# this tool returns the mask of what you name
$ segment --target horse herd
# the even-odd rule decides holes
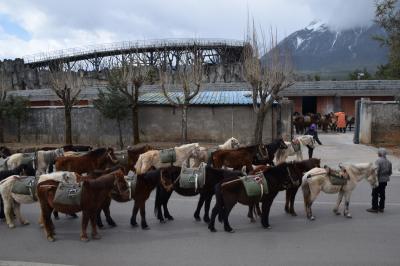
[[[225,232],[234,232],[229,222],[229,214],[237,202],[248,206],[248,216],[253,223],[256,215],[261,216],[261,223],[264,228],[270,228],[269,213],[273,200],[280,191],[286,190],[286,198],[285,211],[295,216],[294,202],[297,191],[302,186],[307,217],[311,220],[315,219],[310,206],[321,191],[340,194],[334,211],[337,215],[342,198],[345,197],[344,215],[350,218],[349,205],[351,192],[359,181],[364,178],[374,187],[377,183],[376,168],[370,163],[342,165],[336,170],[328,167],[320,168],[320,159],[312,158],[304,161],[299,154],[299,148],[293,149],[294,142],[286,142],[281,139],[277,139],[268,144],[241,146],[237,139],[231,137],[224,144],[211,148],[205,148],[196,143],[186,144],[166,150],[159,150],[147,145],[122,151],[115,151],[111,148],[100,148],[92,150],[86,146],[66,146],[54,149],[46,148],[30,153],[7,154],[0,148],[6,158],[1,160],[0,183],[0,193],[5,206],[0,209],[10,229],[15,227],[15,217],[23,225],[30,224],[20,213],[20,204],[39,202],[41,212],[39,220],[49,241],[55,241],[55,226],[50,216],[58,217],[57,212],[73,215],[82,210],[82,218],[80,240],[88,241],[87,226],[91,224],[91,235],[93,239],[99,238],[97,227],[103,227],[101,212],[105,215],[107,223],[111,226],[117,226],[110,213],[110,204],[112,199],[118,202],[134,201],[130,224],[137,227],[136,216],[140,210],[142,229],[149,229],[146,219],[145,204],[152,191],[156,190],[154,213],[161,223],[174,219],[168,209],[168,201],[173,191],[184,196],[200,196],[194,215],[196,222],[201,220],[200,213],[204,204],[204,214],[203,219],[211,232],[216,232],[215,223],[216,218],[223,223]],[[305,145],[313,145],[312,136],[298,136],[296,142]],[[210,214],[211,199],[215,195],[216,202]],[[297,155],[297,161],[285,161],[291,155]],[[332,183],[332,176],[341,180],[340,184]]]
[[[294,126],[297,134],[303,134],[308,127],[312,124],[316,125],[324,132],[328,132],[328,130],[337,131],[337,118],[333,112],[324,115],[319,113],[315,114],[309,113],[305,115],[295,112],[292,117]],[[346,122],[346,127],[350,132],[355,122],[355,118],[352,116],[347,116],[347,114],[345,118]]]

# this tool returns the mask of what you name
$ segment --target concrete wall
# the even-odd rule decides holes
[[[360,128],[359,135],[360,143],[367,144],[373,143],[380,144],[378,143],[400,144],[400,105],[398,102],[390,101],[377,101],[361,100],[360,117]]]
[[[243,143],[252,143],[256,116],[251,106],[191,106],[188,112],[188,133],[190,141],[199,141],[220,143],[232,136],[236,137]],[[88,144],[96,146],[118,146],[118,131],[115,121],[106,119],[93,107],[76,107],[72,113],[73,142],[79,144]],[[142,142],[159,142],[180,141],[181,129],[181,110],[170,106],[148,106],[140,106],[139,116],[140,122],[140,137]],[[22,142],[32,144],[60,144],[64,142],[64,109],[59,107],[31,108],[29,118],[22,126]],[[282,129],[282,134],[290,136],[291,130],[291,124],[292,102],[283,100],[281,107],[277,106],[270,110],[265,120],[264,129],[264,140],[269,141],[279,133],[279,125]],[[6,142],[16,141],[16,131],[15,124],[7,122],[5,126],[5,138]],[[126,145],[130,144],[131,138],[131,119],[123,121],[123,138]]]

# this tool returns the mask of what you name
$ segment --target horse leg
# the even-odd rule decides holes
[[[164,203],[162,204],[164,212],[164,216],[166,219],[171,221],[174,220],[173,216],[170,214],[167,206],[169,200],[172,194],[172,190],[171,192],[167,192],[167,195]]]
[[[101,237],[98,233],[96,224],[96,220],[97,212],[94,212],[90,214],[90,221],[92,229],[92,239],[101,239]]]
[[[59,220],[59,216],[58,211],[53,211],[53,215],[56,220]]]
[[[111,197],[108,197],[104,202],[102,206],[102,209],[105,215],[108,225],[112,227],[116,227],[117,226],[113,219],[112,218],[110,212]]]
[[[10,198],[11,199],[4,199],[4,205],[6,221],[7,224],[10,229],[15,228],[14,219],[12,212],[13,207],[12,206],[12,201],[14,201]]]
[[[221,189],[220,185],[216,185],[218,186],[215,186],[215,193],[216,201],[211,213],[211,216],[210,221],[208,225],[208,229],[212,232],[216,232],[215,225],[215,220],[217,215],[221,214],[223,205],[223,202],[221,193]]]
[[[266,200],[265,198],[262,202],[262,217],[261,222],[263,227],[267,229],[271,229],[271,227],[269,223],[269,214],[272,203],[278,192],[271,192],[271,193],[266,195]]]
[[[250,220],[251,223],[257,222],[256,221],[254,217],[254,207],[255,207],[252,203],[251,206],[250,204],[248,208],[248,212],[247,216]]]
[[[344,195],[343,191],[339,191],[337,201],[335,206],[333,210],[333,211],[336,215],[340,215],[340,212],[338,211],[343,197]]]
[[[291,212],[289,210],[290,206],[288,205],[290,205],[291,193],[291,189],[286,189],[286,194],[285,205],[284,209],[286,213],[287,213]]]
[[[237,197],[237,195],[233,195],[228,192],[221,196],[223,196],[223,201],[224,209],[223,216],[224,226],[224,230],[227,232],[231,232],[233,233],[234,231],[230,225],[229,222],[229,215],[231,211],[236,204],[238,200]]]
[[[209,223],[210,221],[209,212],[212,198],[213,194],[208,194],[210,195],[206,195],[204,211],[203,221],[206,223]]]
[[[82,211],[82,217],[81,228],[81,232],[80,237],[81,241],[85,241],[85,242],[89,241],[87,234],[87,228],[89,221],[90,217],[88,213],[86,211]]]
[[[130,221],[132,227],[136,227],[137,225],[136,218],[139,208],[137,202],[138,201],[135,201],[134,206],[132,211],[132,215]]]
[[[290,205],[289,210],[290,214],[293,216],[297,216],[297,214],[294,209],[294,204],[296,195],[298,190],[300,186],[298,186],[296,187],[291,189]]]
[[[161,207],[162,208],[164,204],[164,199],[163,197],[165,193],[163,193],[164,191],[160,186],[159,184],[156,189],[156,193],[154,210],[155,214],[160,222],[161,223],[165,223],[165,221]]]
[[[140,207],[141,222],[141,226],[143,230],[148,230],[150,229],[146,221],[145,208],[145,201],[143,201]]]
[[[349,206],[351,194],[351,191],[349,191],[345,193],[345,203],[344,216],[347,218],[352,218],[352,216],[349,210]]]
[[[199,201],[198,202],[194,215],[195,220],[197,221],[201,221],[200,214],[200,212],[205,200],[205,195],[202,193],[200,193]]]
[[[20,203],[19,203],[15,201],[14,200],[13,209],[14,209],[14,213],[17,219],[20,221],[21,225],[29,225],[29,221],[23,218],[21,214],[20,207]]]
[[[101,213],[102,209],[98,209],[96,212],[96,221],[97,225],[100,229],[104,227],[103,223],[102,222]]]

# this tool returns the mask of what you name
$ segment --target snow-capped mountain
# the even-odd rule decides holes
[[[326,24],[318,21],[314,21],[308,26],[300,30],[293,33],[279,43],[279,46],[290,51],[293,63],[297,72],[334,72],[339,71],[343,72],[348,71],[348,72],[366,67],[370,72],[375,72],[378,65],[387,63],[388,48],[380,47],[380,43],[372,39],[372,36],[379,35],[384,35],[384,31],[376,25],[368,27],[338,31],[330,29]]]

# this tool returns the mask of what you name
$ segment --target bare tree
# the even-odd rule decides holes
[[[181,64],[173,70],[169,68],[165,67],[160,71],[160,81],[162,92],[170,104],[182,110],[181,127],[181,138],[183,143],[188,142],[187,116],[188,109],[190,105],[190,101],[200,92],[202,77],[203,59],[200,51],[194,47],[191,53],[186,53],[184,60],[181,60]],[[181,89],[174,96],[170,95],[168,91],[173,86]]]
[[[56,70],[50,70],[50,75],[49,75],[51,87],[64,106],[65,124],[65,144],[70,145],[72,144],[72,123],[71,114],[73,106],[79,102],[78,98],[81,92],[84,85],[83,82],[83,72],[81,71],[76,72],[68,65],[61,62],[57,65]]]
[[[262,32],[259,38],[253,22],[253,26],[248,28],[244,52],[244,75],[247,82],[251,85],[252,91],[253,109],[257,116],[254,136],[256,145],[262,143],[264,121],[267,113],[271,107],[274,100],[278,99],[278,93],[290,86],[294,83],[293,79],[293,75],[288,52],[282,52],[277,43],[277,34],[271,29],[269,32],[268,46],[265,34]],[[265,55],[263,59],[260,56],[260,54]]]
[[[139,132],[139,117],[138,119],[139,99],[140,89],[149,77],[151,69],[142,59],[138,60],[134,55],[125,56],[112,58],[108,64],[109,68],[108,80],[111,87],[116,89],[126,96],[129,101],[132,119],[132,144],[134,145],[140,143]]]
[[[4,114],[6,110],[7,106],[7,92],[11,90],[12,88],[11,76],[7,75],[7,74],[4,69],[0,69],[0,142],[4,142]]]

